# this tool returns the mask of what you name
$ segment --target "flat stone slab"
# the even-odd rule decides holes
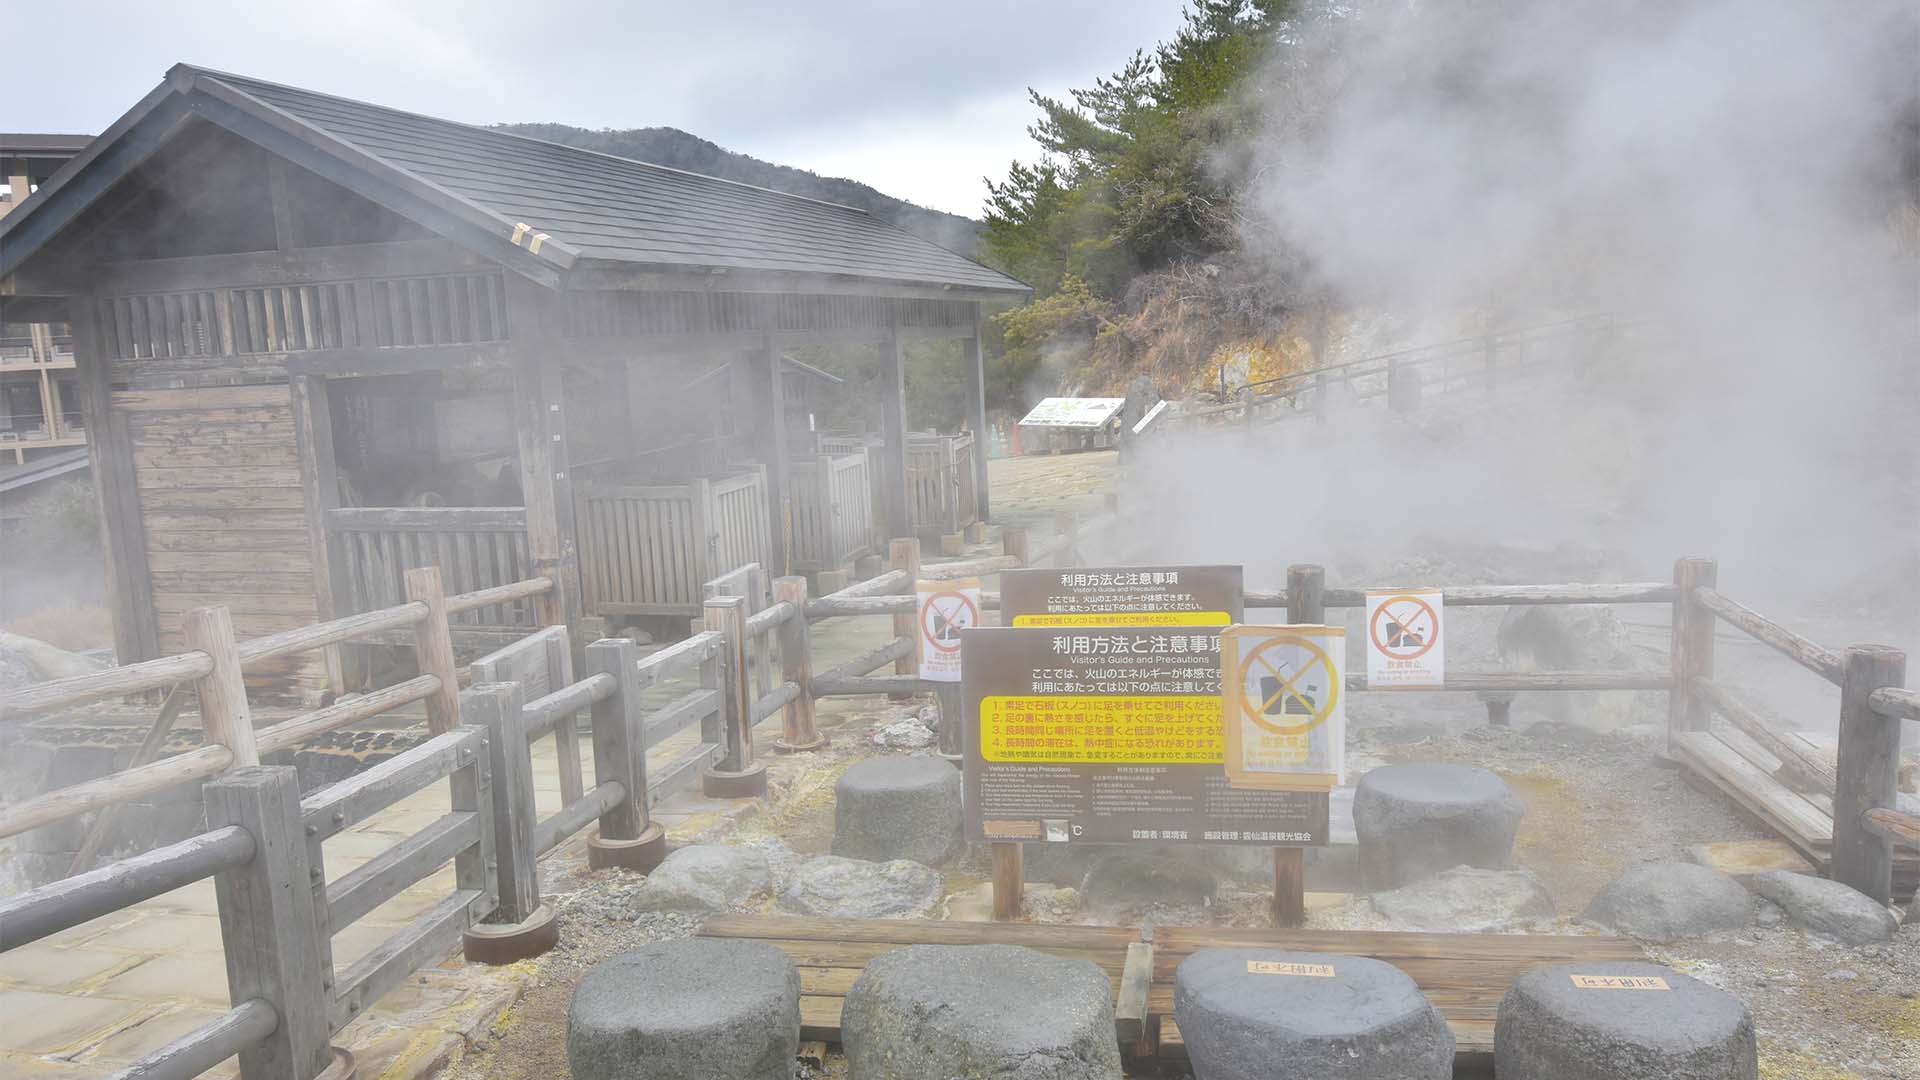
[[[1660,965],[1640,962],[1604,962],[1560,965],[1537,969],[1521,977],[1502,999],[1495,1028],[1495,1071],[1501,1080],[1620,1080],[1643,1077],[1665,1080],[1756,1080],[1758,1073],[1756,1040],[1751,1014],[1739,998]]]
[[[1501,870],[1511,865],[1512,846],[1524,809],[1505,781],[1488,770],[1473,766],[1438,763],[1416,763],[1378,767],[1364,774],[1355,791],[1353,814],[1363,876],[1370,889],[1390,889],[1460,865]]]
[[[867,758],[848,769],[836,783],[835,827],[832,854],[867,860],[905,859],[926,864],[940,863],[962,849],[961,775],[953,765],[938,757],[885,757]]]
[[[945,879],[937,870],[905,859],[875,862],[831,855],[812,858],[795,869],[776,904],[785,913],[812,917],[842,919],[910,918],[929,917],[943,896]]]
[[[1647,863],[1629,869],[1601,890],[1581,916],[1582,921],[1648,940],[1671,941],[1700,937],[1715,932],[1743,929],[1753,920],[1754,903],[1744,887],[1730,877],[1693,863]]]
[[[1089,960],[1064,958],[1013,945],[912,945],[886,952],[869,962],[846,996],[840,1036],[855,1080],[944,1080],[988,1076],[996,1080],[1122,1080],[1110,979]]]
[[[1889,909],[1847,885],[1827,879],[1779,871],[1772,871],[1751,875],[1746,885],[1756,894],[1780,906],[1791,924],[1805,931],[1849,945],[1860,946],[1887,942],[1898,931],[1899,922]]]
[[[800,980],[793,963],[777,947],[757,941],[693,938],[651,944],[594,965],[577,983],[569,1010],[567,1056],[575,1080],[791,1080],[800,1031]]]
[[[729,911],[772,889],[771,874],[766,855],[754,849],[717,844],[701,844],[681,848],[672,852],[650,873],[632,900],[636,910],[710,913]]]
[[[1455,1041],[1443,1017],[1403,970],[1382,961],[1354,956],[1257,949],[1202,949],[1182,960],[1175,975],[1174,1013],[1196,1076],[1209,1080],[1451,1080]]]
[[[1412,931],[1485,932],[1518,928],[1531,923],[1556,917],[1554,901],[1536,875],[1526,870],[1486,870],[1462,865],[1389,891],[1374,893],[1369,900],[1377,913],[1394,924],[1394,928]]]

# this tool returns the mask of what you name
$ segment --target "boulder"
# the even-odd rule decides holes
[[[1355,792],[1353,810],[1363,876],[1370,889],[1390,889],[1460,865],[1502,870],[1511,864],[1511,850],[1524,809],[1504,780],[1486,769],[1456,764],[1417,763],[1376,768],[1363,775]]]
[[[671,911],[704,914],[730,911],[771,890],[771,871],[765,855],[755,850],[716,844],[686,846],[672,852],[649,874],[633,899],[637,911]]]
[[[1754,893],[1780,906],[1791,924],[1808,932],[1854,946],[1886,943],[1899,929],[1898,919],[1885,907],[1847,885],[1826,879],[1779,871],[1755,874],[1746,881]]]
[[[1415,931],[1480,932],[1515,929],[1532,922],[1554,918],[1557,912],[1552,898],[1535,874],[1523,869],[1500,871],[1460,866],[1393,890],[1373,894],[1370,900],[1376,912],[1400,929]]]
[[[944,861],[962,848],[961,772],[939,757],[879,757],[863,760],[846,771],[836,783],[835,827],[831,853],[850,858],[875,860],[904,859],[930,864]]]
[[[1020,947],[1005,945],[952,946],[918,945],[891,950],[869,962],[846,996],[840,1029],[852,1080],[944,1080],[963,1077],[992,1077],[996,1080],[1122,1080],[1110,978],[1089,960],[1057,957]]]
[[[1753,918],[1753,901],[1745,889],[1727,875],[1690,863],[1668,862],[1634,866],[1603,888],[1580,917],[1583,921],[1637,937],[1657,941],[1681,940],[1747,927]]]
[[[1211,905],[1218,887],[1218,881],[1213,871],[1195,862],[1162,854],[1132,852],[1123,850],[1101,855],[1091,866],[1082,884],[1081,891],[1087,910],[1104,917],[1118,917],[1157,907],[1197,908]]]
[[[944,895],[944,878],[937,870],[906,860],[875,862],[829,855],[810,859],[795,870],[778,899],[777,908],[786,913],[813,917],[847,919],[881,918],[917,918],[930,916]]]
[[[1630,1076],[1665,1080],[1756,1080],[1758,1072],[1756,1038],[1750,1013],[1738,998],[1665,967],[1643,962],[1585,962],[1535,969],[1519,979],[1501,1001],[1495,1028],[1495,1071],[1501,1080],[1621,1080]]]
[[[903,749],[922,749],[933,745],[938,737],[918,716],[908,715],[875,725],[868,733],[868,741],[876,746]]]
[[[1202,949],[1182,961],[1175,974],[1174,1014],[1196,1075],[1207,1080],[1451,1080],[1455,1041],[1444,1019],[1405,972],[1382,961],[1352,956],[1253,949]]]
[[[598,963],[578,980],[569,1009],[567,1049],[572,1076],[578,1080],[791,1080],[800,1035],[800,978],[790,959],[774,945],[748,940],[688,938],[650,944]]]

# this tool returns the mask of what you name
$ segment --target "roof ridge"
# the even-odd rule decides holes
[[[169,78],[181,70],[222,80],[239,80],[417,119],[462,127],[494,137],[553,147],[569,152],[601,158],[673,174],[691,177],[793,200],[855,213],[888,224],[864,208],[762,186],[690,170],[501,130],[497,127],[468,123],[285,83],[178,62],[167,73]]]

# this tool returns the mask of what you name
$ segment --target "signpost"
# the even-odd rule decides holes
[[[1444,610],[1442,590],[1436,588],[1372,591],[1366,595],[1366,618],[1368,689],[1440,689],[1444,684]]]
[[[1238,566],[1153,566],[1008,570],[1001,574],[1002,617],[1005,625],[1015,627],[1223,627],[1243,619],[1243,569]]]

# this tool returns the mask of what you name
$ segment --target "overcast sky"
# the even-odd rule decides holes
[[[525,0],[201,0],[180,4],[94,0],[0,0],[0,35],[8,39],[0,69],[0,131],[98,132],[154,87],[174,61],[187,62],[472,123],[552,121],[592,128],[673,126],[765,160],[864,181],[891,195],[973,217],[980,213],[984,176],[1003,177],[1010,160],[1034,158],[1028,86],[1056,95],[1116,70],[1135,49],[1169,37],[1179,22],[1180,0],[985,0],[933,5],[910,0],[637,2]]]

